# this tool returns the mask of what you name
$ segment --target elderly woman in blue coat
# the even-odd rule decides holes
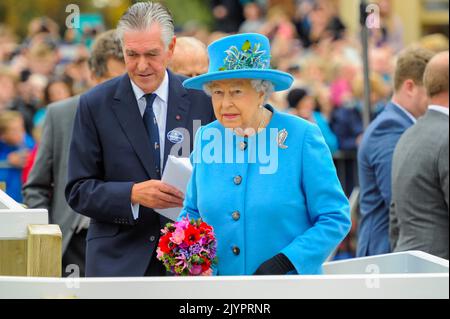
[[[271,92],[289,89],[293,80],[289,74],[270,69],[270,48],[268,38],[258,34],[240,34],[223,38],[211,44],[208,48],[210,64],[208,73],[186,80],[184,86],[190,89],[204,90],[211,96],[217,121],[201,128],[197,133],[191,160],[193,164],[193,173],[187,189],[183,208],[180,217],[201,218],[214,228],[217,239],[217,253],[219,261],[216,271],[217,275],[247,275],[320,274],[322,264],[347,234],[351,226],[348,201],[343,192],[337,177],[330,152],[318,127],[302,119],[278,111],[266,102]]]

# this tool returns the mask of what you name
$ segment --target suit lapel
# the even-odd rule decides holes
[[[155,164],[151,150],[152,147],[148,138],[141,114],[140,114],[136,99],[132,89],[130,79],[126,73],[122,78],[115,94],[112,108],[117,117],[123,131],[124,132],[148,175],[152,179],[159,179],[155,168]]]
[[[169,78],[169,93],[167,114],[166,123],[165,141],[164,152],[164,168],[173,145],[176,145],[168,139],[168,132],[178,128],[188,128],[188,117],[190,102],[187,96],[188,92],[182,85],[181,80],[168,70]]]
[[[406,127],[408,127],[414,124],[414,123],[410,117],[403,111],[394,104],[391,102],[389,103],[388,103],[386,107],[387,109],[401,117],[405,122]],[[407,123],[409,124],[406,124]]]

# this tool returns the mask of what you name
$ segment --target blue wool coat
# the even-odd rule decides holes
[[[322,272],[321,265],[348,233],[351,225],[348,201],[344,194],[338,179],[330,152],[318,127],[302,119],[276,111],[270,106],[265,106],[273,112],[273,117],[265,130],[249,138],[239,137],[216,121],[202,128],[197,135],[194,150],[191,157],[194,169],[187,191],[183,208],[180,217],[201,218],[214,227],[217,239],[219,264],[216,271],[220,275],[252,275],[260,264],[281,252],[289,258],[299,274],[318,274]],[[289,133],[284,143],[288,148],[279,148],[277,141],[279,132],[284,129]],[[242,151],[243,142],[248,146]]]

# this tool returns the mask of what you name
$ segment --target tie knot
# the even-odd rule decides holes
[[[146,107],[152,107],[153,103],[157,96],[155,93],[149,93],[151,94],[147,94],[145,95],[146,103]]]

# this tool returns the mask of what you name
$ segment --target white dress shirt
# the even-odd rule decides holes
[[[427,108],[429,108],[429,110],[433,110],[444,114],[448,116],[449,116],[449,108],[447,107],[445,107],[437,105],[431,105]]]
[[[153,103],[153,110],[155,114],[158,126],[159,131],[160,147],[160,155],[161,171],[162,173],[164,162],[165,136],[166,124],[168,102],[169,90],[169,80],[168,73],[166,70],[164,78],[161,84],[153,93],[157,95],[157,96]],[[141,116],[143,117],[146,107],[146,101],[145,97],[146,93],[140,88],[130,79],[132,87],[139,109]],[[134,204],[136,205],[132,205],[132,210],[134,218],[137,219],[139,216],[139,204]]]

